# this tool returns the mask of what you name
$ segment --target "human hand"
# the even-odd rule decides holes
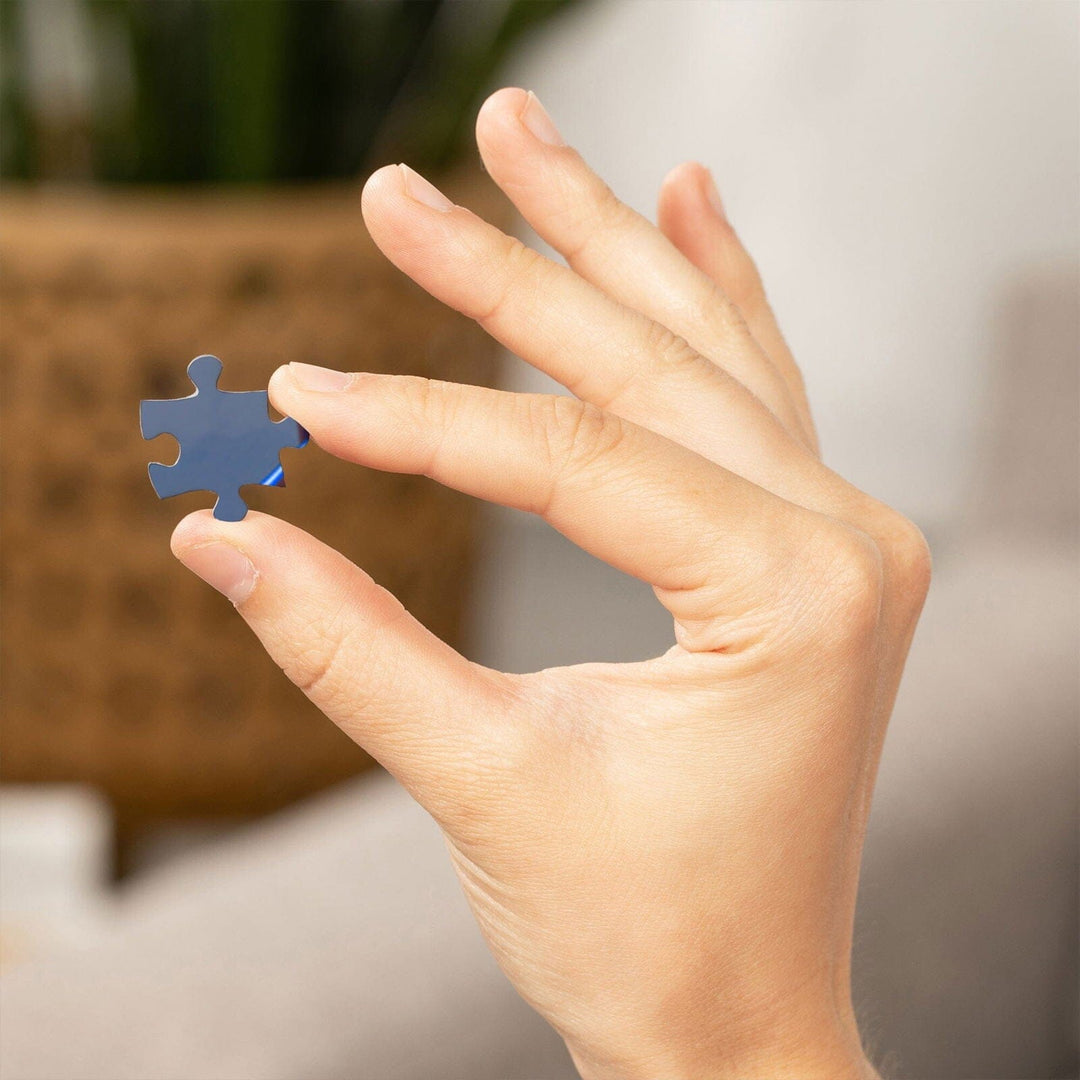
[[[757,273],[720,208],[707,172],[694,164],[674,169],[661,189],[658,229],[620,203],[559,136],[534,97],[503,89],[482,107],[476,133],[487,170],[541,236],[568,259],[569,268],[552,263],[446,199],[413,171],[394,165],[375,172],[363,191],[363,215],[376,244],[407,275],[573,391],[575,397],[516,394],[400,376],[334,373],[295,364],[278,369],[269,386],[274,405],[303,424],[326,451],[373,468],[423,474],[473,495],[539,514],[583,548],[651,585],[674,619],[676,645],[648,663],[590,664],[511,676],[469,662],[423,628],[361,570],[302,531],[259,513],[229,524],[198,512],[178,525],[172,548],[189,567],[227,594],[285,672],[334,721],[391,771],[439,822],[469,902],[497,959],[518,990],[561,1034],[584,1078],[870,1077],[849,1000],[850,942],[860,855],[884,731],[929,576],[928,549],[914,525],[822,466],[800,378],[765,300]]]

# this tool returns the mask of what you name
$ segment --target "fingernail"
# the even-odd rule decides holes
[[[534,136],[546,144],[554,146],[564,146],[565,143],[551,118],[534,93],[529,90],[526,102],[520,115],[521,121]]]
[[[344,390],[353,379],[351,374],[301,362],[290,362],[289,367],[290,374],[297,385],[304,390],[322,392],[331,392]]]
[[[177,556],[184,565],[207,583],[227,597],[235,605],[239,605],[250,595],[257,581],[257,572],[249,559],[238,549],[230,544],[222,542],[211,542],[178,552]]]
[[[726,220],[726,213],[716,185],[712,175],[710,171],[705,170],[704,192],[708,201],[717,215],[721,218]]]
[[[398,166],[402,173],[405,192],[410,198],[441,212],[448,212],[454,208],[454,203],[425,178],[403,163]]]

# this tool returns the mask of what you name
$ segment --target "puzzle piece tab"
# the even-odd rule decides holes
[[[285,486],[279,452],[286,447],[303,447],[308,441],[309,435],[294,419],[270,420],[267,391],[231,392],[220,390],[217,385],[223,367],[216,356],[204,355],[194,358],[186,369],[196,391],[183,399],[143,400],[140,404],[140,428],[145,440],[168,432],[180,442],[180,453],[175,464],[149,463],[149,477],[159,499],[199,489],[214,492],[219,496],[212,512],[219,520],[240,521],[249,509],[238,491],[244,485]]]

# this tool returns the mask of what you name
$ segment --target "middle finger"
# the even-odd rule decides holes
[[[564,144],[535,96],[510,87],[493,94],[481,109],[477,122],[477,142],[487,171],[538,234],[564,256],[575,272],[619,302],[664,325],[752,390],[800,441],[810,444],[798,399],[786,377],[754,337],[740,310],[708,274],[699,269],[651,222],[620,201],[577,152]]]
[[[741,383],[693,350],[683,339],[639,312],[626,308],[567,268],[540,255],[463,208],[454,206],[417,174],[403,166],[388,166],[374,173],[363,190],[363,214],[373,239],[392,262],[436,297],[474,319],[506,347],[568,387],[578,397],[695,450],[743,476],[775,473],[800,447],[769,409]]]

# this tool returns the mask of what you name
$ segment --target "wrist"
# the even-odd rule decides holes
[[[753,1043],[735,1039],[718,1041],[715,1036],[690,1035],[675,1042],[653,1040],[631,1047],[624,1041],[617,1056],[591,1054],[568,1043],[568,1049],[582,1080],[881,1080],[878,1072],[865,1055],[853,1017],[849,1015],[847,1022],[823,1024],[805,1036],[795,1037],[775,1029],[762,1033]]]
[[[881,1080],[880,1074],[861,1050],[854,1054],[820,1053],[810,1047],[795,1057],[788,1055],[772,1058],[756,1058],[752,1064],[736,1059],[719,1062],[702,1062],[690,1065],[655,1059],[650,1063],[642,1059],[602,1063],[581,1058],[571,1050],[571,1057],[582,1080],[706,1080]]]

